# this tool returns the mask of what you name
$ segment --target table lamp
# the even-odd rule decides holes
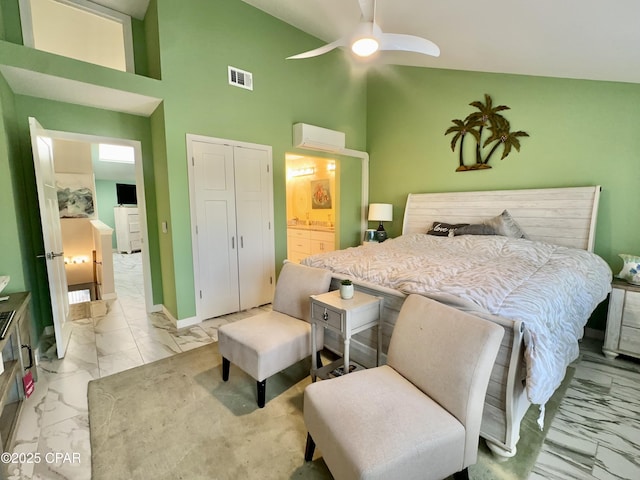
[[[392,221],[393,204],[373,203],[369,205],[368,221],[378,221],[379,225],[376,233],[376,237],[378,242],[382,242],[387,239],[387,234],[384,229],[383,222],[386,221]]]

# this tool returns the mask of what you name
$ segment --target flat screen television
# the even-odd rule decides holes
[[[117,183],[116,185],[117,203],[120,205],[137,205],[137,198],[136,185],[128,184]]]

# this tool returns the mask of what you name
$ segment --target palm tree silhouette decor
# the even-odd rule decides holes
[[[494,106],[490,96],[485,93],[485,103],[478,101],[470,102],[471,106],[475,107],[479,111],[470,113],[464,120],[455,119],[451,121],[455,124],[446,130],[445,135],[454,133],[451,143],[451,148],[454,152],[459,141],[459,165],[455,171],[466,171],[492,168],[488,163],[499,146],[503,145],[502,160],[511,153],[512,147],[520,152],[520,142],[519,137],[529,137],[525,131],[511,131],[510,123],[499,113],[510,108],[504,105]],[[471,135],[476,142],[475,155],[476,163],[469,166],[464,164],[464,139],[467,134]],[[488,153],[483,160],[482,156],[482,150],[490,146]],[[484,128],[490,132],[483,141]]]

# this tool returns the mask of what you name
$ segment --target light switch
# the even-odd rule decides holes
[[[161,224],[162,228],[162,233],[168,233],[168,223],[167,221],[163,221]]]

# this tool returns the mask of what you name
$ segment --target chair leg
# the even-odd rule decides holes
[[[266,390],[266,379],[262,381],[257,381],[257,400],[258,406],[259,408],[263,408],[265,404]]]
[[[469,480],[469,477],[468,468],[466,468],[461,471],[453,474],[453,476],[454,480]]]
[[[312,461],[315,449],[315,443],[310,434],[308,432],[305,450],[305,461]]]
[[[227,359],[223,357],[222,360],[223,361],[222,366],[222,376],[224,382],[228,381],[229,377],[230,365],[230,361]]]

